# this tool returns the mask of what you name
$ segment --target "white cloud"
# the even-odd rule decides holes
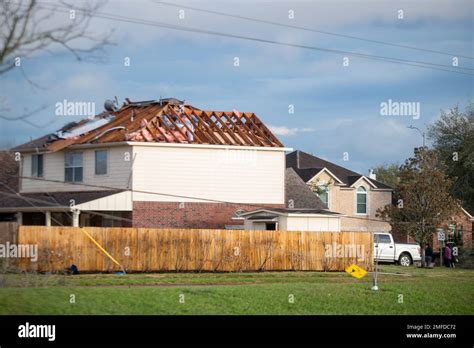
[[[316,131],[312,128],[291,128],[284,126],[274,126],[270,125],[269,128],[275,135],[282,136],[291,136],[295,135],[299,133],[308,132],[312,132]]]

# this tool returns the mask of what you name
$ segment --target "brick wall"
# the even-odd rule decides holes
[[[243,220],[231,220],[235,212],[239,209],[243,209],[247,211],[254,210],[263,207],[285,208],[284,204],[252,205],[241,204],[189,202],[182,203],[178,202],[157,202],[135,201],[133,204],[133,227],[179,228],[208,228],[223,229],[227,225],[243,225]]]
[[[447,240],[448,236],[447,235],[449,231],[449,223],[455,223],[458,231],[462,225],[463,237],[463,245],[462,245],[464,249],[470,249],[473,247],[472,242],[472,235],[473,223],[470,219],[465,213],[461,211],[453,220],[446,222],[439,227],[443,228],[445,230],[446,238]],[[439,248],[439,243],[437,239],[437,235],[433,235],[433,244],[434,248]]]
[[[446,222],[441,225],[440,228],[444,228],[447,239],[448,227],[449,223],[455,223],[459,230],[459,226],[462,226],[463,234],[463,248],[470,249],[474,247],[472,243],[473,232],[473,223],[470,219],[464,212],[460,211],[454,219]],[[407,236],[407,234],[401,231],[392,230],[392,234],[395,242],[400,243],[413,243],[415,242],[413,238]],[[437,239],[437,233],[434,233],[432,239],[432,246],[434,250],[439,249],[439,243]]]

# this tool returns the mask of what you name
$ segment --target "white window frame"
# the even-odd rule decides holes
[[[330,209],[331,197],[330,191],[330,187],[329,184],[321,184],[317,187],[321,189],[323,186],[326,190],[327,196],[327,201],[326,206],[327,204],[328,209]],[[317,194],[318,198],[324,203],[320,197],[319,198],[319,194]]]
[[[355,193],[355,215],[367,216],[369,211],[369,205],[368,194],[368,190],[363,186],[358,186]],[[357,207],[358,209],[358,195],[360,194],[365,194],[366,198],[365,203],[366,212],[364,213],[359,213]],[[359,188],[360,190],[361,188],[365,191],[361,192],[359,192]]]
[[[94,151],[94,175],[99,176],[108,176],[109,174],[109,151],[106,149],[99,149]],[[105,152],[106,154],[106,159],[105,163],[106,169],[105,173],[101,174],[98,174],[97,171],[97,152]]]
[[[33,154],[31,157],[31,176],[34,177],[43,177],[44,175],[44,155],[42,154]],[[34,168],[35,158],[37,159],[41,158],[41,175],[39,175],[38,170],[39,166],[38,165],[39,162],[37,160],[36,165],[36,172],[35,174]]]
[[[67,152],[65,153],[64,162],[64,182],[83,182],[84,180],[84,157],[82,152]],[[82,180],[75,180],[75,172],[73,169],[73,180],[71,181],[67,181],[66,178],[66,169],[68,168],[74,168],[72,169],[78,168],[82,168]],[[66,158],[67,155],[80,155],[82,160],[82,165],[80,166],[76,166],[74,165],[70,166],[66,166],[67,163]]]

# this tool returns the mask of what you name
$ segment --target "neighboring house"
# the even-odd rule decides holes
[[[456,245],[461,246],[465,249],[473,249],[472,239],[473,241],[474,217],[474,212],[468,210],[460,207],[457,212],[452,218],[445,222],[438,228],[436,233],[433,234],[431,243],[434,250],[438,250],[440,246],[438,239],[438,232],[443,232],[445,236],[445,243],[452,243]],[[401,232],[395,232],[393,233],[395,241],[404,243],[409,242],[414,242],[414,239],[410,237],[405,233]]]
[[[246,230],[271,230],[294,231],[341,231],[341,220],[342,214],[329,211],[324,203],[313,193],[309,187],[296,173],[292,168],[285,169],[285,189],[287,208],[268,208],[256,209],[240,215],[245,219],[244,226]]]
[[[215,228],[244,223],[237,213],[258,207],[285,208],[285,151],[291,150],[284,147],[254,113],[203,111],[174,98],[142,102],[127,102],[119,110],[108,105],[109,110],[89,119],[69,124],[58,131],[12,149],[21,154],[19,193],[1,192],[0,211],[3,215],[16,213],[19,221],[25,224],[54,225],[161,227],[192,228]]]
[[[342,214],[341,221],[341,230],[350,231],[390,232],[391,226],[376,216],[376,210],[392,203],[392,188],[376,180],[375,175],[365,176],[304,152],[300,151],[295,151],[286,155],[286,167],[294,170],[308,186],[310,186],[329,210]]]
[[[474,212],[460,207],[457,213],[449,220],[444,223],[440,226],[439,231],[443,231],[445,234],[447,243],[452,243],[456,245],[461,246],[465,249],[472,249],[473,230],[474,224]],[[433,248],[439,248],[439,244],[437,238],[437,233],[433,237]]]

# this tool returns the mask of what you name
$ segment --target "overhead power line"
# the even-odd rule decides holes
[[[225,33],[185,26],[176,25],[167,23],[147,20],[110,14],[96,11],[97,12],[87,14],[93,17],[122,22],[144,25],[187,32],[197,33],[243,40],[258,42],[276,45],[305,49],[330,53],[347,56],[352,56],[367,59],[418,67],[449,72],[466,75],[474,76],[474,74],[459,70],[473,71],[474,68],[460,67],[456,67],[449,65],[392,57],[359,53],[355,52],[305,45],[291,43],[274,40],[246,36],[235,34]],[[41,6],[57,12],[69,13],[69,9],[63,6],[57,5],[52,6],[42,1]],[[81,12],[80,9],[75,11]]]
[[[257,209],[272,209],[270,208],[266,208],[264,204],[251,203],[233,202],[201,197],[191,196],[187,196],[175,194],[152,191],[142,190],[138,190],[126,188],[124,191],[129,191],[133,193],[140,193],[145,194],[162,196],[169,197],[173,197],[179,199],[190,199],[203,202],[226,204],[238,206],[254,207]],[[7,174],[13,177],[16,177],[20,179],[27,179],[46,182],[58,183],[76,186],[90,187],[92,188],[114,190],[121,190],[121,188],[109,186],[101,185],[88,184],[79,182],[69,182],[58,180],[40,178],[28,176],[18,176],[11,174]],[[359,219],[365,221],[385,222],[385,220],[353,216],[348,217],[354,219]],[[52,204],[52,202],[42,201],[48,204]],[[29,198],[33,200],[40,201],[42,200],[37,199]],[[181,203],[184,201],[175,201]],[[130,221],[129,219],[122,219]],[[93,213],[95,211],[90,211]],[[15,194],[19,195],[18,193]]]
[[[160,5],[168,6],[183,9],[187,9],[199,12],[207,13],[232,18],[267,24],[282,27],[300,30],[339,37],[362,41],[401,48],[445,55],[453,57],[459,57],[469,59],[474,59],[474,57],[435,50],[417,47],[378,40],[371,39],[350,35],[332,32],[306,27],[288,24],[250,17],[211,10],[170,3],[158,0],[150,0],[153,2]]]
[[[19,197],[29,204],[30,205],[36,210],[45,214],[47,212],[39,207],[32,203],[30,199],[27,198],[16,192],[12,189],[5,183],[2,181],[0,181],[0,184],[6,188],[10,191],[14,193],[12,194],[8,194],[7,192],[3,192],[3,194],[5,194],[11,196]],[[64,226],[64,225],[53,217],[51,215],[51,219],[59,225]]]
[[[60,203],[55,200],[57,202],[57,206],[52,202],[36,198],[26,197],[6,186],[6,183],[0,180],[0,184],[8,188],[12,193],[0,191],[0,195],[5,195],[22,199],[30,205],[36,210],[42,213],[46,213],[48,210],[48,208],[54,208],[63,207]],[[83,210],[84,212],[109,218],[112,220],[119,220],[128,222],[132,223],[134,221],[131,219],[125,218],[106,213],[93,210]],[[51,220],[52,220],[59,225],[64,226],[64,225],[52,216],[51,215]],[[61,211],[65,214],[72,220],[72,216],[66,211]],[[32,204],[35,202],[45,204],[44,206],[39,206]]]

